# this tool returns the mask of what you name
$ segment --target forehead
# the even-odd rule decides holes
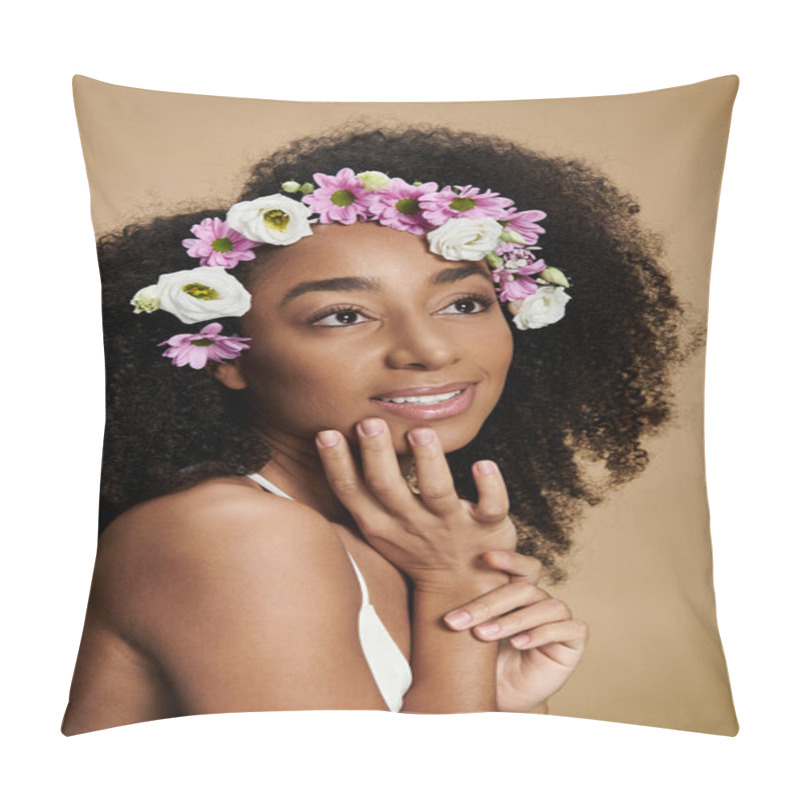
[[[364,277],[379,281],[388,288],[411,283],[426,283],[435,275],[444,269],[462,266],[465,262],[449,261],[429,252],[426,237],[388,228],[377,223],[364,222],[347,225],[336,223],[313,225],[314,234],[286,247],[270,248],[264,261],[263,273],[258,278],[274,289],[289,288],[302,282],[344,277]],[[482,263],[481,268],[489,275],[489,269]]]

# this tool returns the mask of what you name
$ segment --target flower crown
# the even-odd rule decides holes
[[[547,215],[539,210],[518,211],[511,200],[469,185],[440,187],[435,183],[411,183],[373,170],[356,174],[349,168],[340,169],[336,175],[314,173],[314,183],[283,182],[282,191],[301,195],[301,202],[281,193],[237,203],[230,208],[224,221],[207,217],[190,229],[196,238],[182,240],[189,256],[201,260],[197,268],[160,275],[157,283],[140,290],[131,300],[135,314],[164,309],[188,324],[245,314],[251,307],[251,294],[228,271],[240,262],[255,259],[254,249],[264,244],[289,245],[313,234],[312,223],[351,224],[360,221],[373,221],[394,229],[427,236],[429,251],[451,261],[488,261],[500,300],[505,302],[519,330],[540,328],[561,320],[570,297],[564,290],[571,284],[563,273],[536,256],[537,242],[544,229],[537,223]],[[212,322],[196,333],[177,334],[158,346],[168,346],[162,355],[171,358],[173,365],[203,368],[208,362],[234,359],[248,347],[249,338],[221,334],[222,324]]]

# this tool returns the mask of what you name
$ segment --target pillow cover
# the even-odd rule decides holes
[[[153,456],[164,433],[154,419],[151,430],[132,430],[132,406],[146,402],[133,391],[131,349],[113,343],[119,314],[153,310],[129,304],[138,285],[114,282],[126,259],[152,263],[152,277],[198,266],[197,257],[176,238],[173,250],[148,250],[146,236],[182,214],[186,238],[205,236],[191,228],[223,214],[237,201],[257,198],[258,175],[267,173],[284,184],[284,194],[302,203],[323,182],[311,173],[282,172],[282,164],[297,166],[312,150],[327,177],[344,168],[380,174],[360,180],[363,188],[381,192],[383,176],[461,187],[459,213],[490,206],[491,197],[476,201],[471,186],[510,198],[518,211],[542,209],[541,233],[504,242],[530,270],[515,273],[504,256],[511,302],[541,255],[551,269],[546,290],[570,296],[559,317],[521,329],[513,307],[515,344],[535,337],[541,352],[527,364],[528,384],[508,386],[525,421],[519,398],[533,396],[541,426],[510,431],[536,458],[495,451],[511,490],[511,511],[527,546],[546,565],[541,584],[588,625],[589,637],[583,659],[564,686],[548,699],[549,713],[726,735],[738,730],[715,612],[703,453],[704,340],[713,236],[730,116],[739,80],[730,76],[682,87],[633,95],[570,99],[451,103],[302,103],[180,94],[127,88],[76,75],[74,91],[104,285],[109,418],[104,451],[101,528],[132,506],[158,495],[213,476],[257,471],[258,454],[246,451],[238,472],[203,467],[177,451]],[[537,184],[524,201],[503,184],[503,174],[486,172],[490,152],[509,173],[536,167]],[[180,438],[197,421],[163,383],[156,401]],[[444,163],[435,175],[426,164],[425,141],[460,159],[463,170]],[[364,162],[337,164],[331,160],[344,138],[363,143]],[[340,182],[326,207],[332,214],[345,207],[361,189]],[[379,154],[388,141],[399,152],[421,151],[404,172]],[[162,310],[135,317],[139,334],[167,314]],[[187,364],[169,368],[193,381],[200,371]],[[465,450],[474,461],[484,457],[479,438]],[[153,336],[153,361],[167,363],[157,345],[168,336]],[[86,683],[79,660],[73,703]],[[229,236],[219,258],[237,250]],[[173,335],[191,332],[173,319]]]

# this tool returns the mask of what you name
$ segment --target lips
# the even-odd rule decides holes
[[[392,415],[418,420],[435,420],[450,417],[464,412],[471,406],[475,396],[475,383],[452,383],[435,386],[424,386],[412,387],[385,393],[372,398],[371,402]],[[423,398],[431,398],[427,403]]]
[[[468,382],[462,382],[431,386],[432,385],[406,388],[394,391],[382,392],[371,399],[378,400],[385,398],[395,399],[393,398],[416,397],[448,393],[456,391],[461,391],[474,384]]]

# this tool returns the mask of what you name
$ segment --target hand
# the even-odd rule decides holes
[[[546,711],[546,700],[562,687],[579,663],[587,641],[588,627],[585,622],[573,619],[568,606],[536,585],[541,574],[541,564],[536,558],[508,552],[488,552],[483,555],[485,563],[512,576],[511,582],[493,590],[445,615],[445,622],[455,630],[472,629],[474,635],[484,641],[500,641],[497,663],[497,702],[499,711],[534,713]]]
[[[367,542],[410,577],[416,587],[433,590],[452,589],[456,583],[475,585],[476,579],[491,587],[499,583],[496,571],[487,568],[479,555],[488,549],[512,551],[516,544],[516,530],[508,515],[508,497],[504,482],[496,465],[488,460],[473,464],[473,474],[478,492],[478,502],[473,504],[457,496],[447,461],[435,431],[429,428],[416,428],[407,434],[416,465],[419,496],[415,495],[404,481],[386,422],[378,418],[369,418],[356,425],[362,464],[359,471],[344,435],[336,431],[325,431],[317,436],[318,451],[328,480],[338,499],[350,513]]]

